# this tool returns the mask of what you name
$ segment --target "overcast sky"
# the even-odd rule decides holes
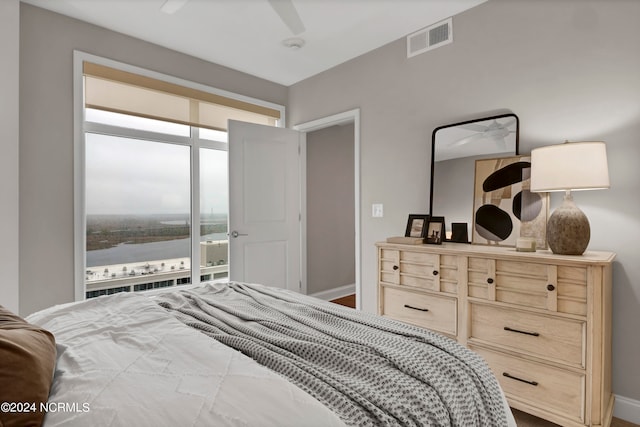
[[[190,209],[190,148],[185,146],[145,141],[88,133],[86,137],[86,204],[87,214],[125,214],[188,213]],[[201,153],[201,212],[226,213],[228,209],[227,152],[202,148]]]

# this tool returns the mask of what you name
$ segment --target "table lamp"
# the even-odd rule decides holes
[[[531,150],[531,192],[565,191],[563,203],[550,216],[547,226],[547,241],[553,253],[565,255],[581,255],[587,248],[590,238],[590,229],[589,222],[585,214],[575,205],[570,191],[583,190],[605,189],[610,187],[605,142],[567,142],[563,144],[547,146]]]

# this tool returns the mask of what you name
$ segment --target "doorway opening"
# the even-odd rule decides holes
[[[360,232],[360,172],[359,168],[360,148],[360,113],[359,108],[294,126],[293,129],[307,133],[307,143],[301,150],[303,183],[302,218],[303,242],[302,271],[308,293],[326,299],[333,299],[355,292],[356,308],[361,309],[361,255]],[[335,137],[350,148],[352,167],[344,166],[344,158],[340,163],[341,173],[347,172],[353,175],[343,181],[353,187],[350,191],[340,191],[340,194],[327,194],[322,190],[323,178],[334,181],[340,178],[335,176],[333,166],[339,161],[335,157],[331,160],[330,156],[344,151],[345,147],[313,146],[308,144],[323,144],[327,141],[331,141]],[[320,153],[321,158],[307,163],[309,149]],[[330,230],[325,227],[332,222],[341,226],[341,230]],[[340,247],[339,239],[331,238],[332,234],[348,241]],[[323,212],[330,214],[332,218],[323,218]],[[353,277],[353,283],[349,283],[348,277]],[[349,253],[339,253],[346,248]],[[351,197],[351,201],[345,201],[345,197]]]

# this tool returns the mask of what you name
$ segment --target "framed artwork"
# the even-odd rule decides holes
[[[426,230],[427,223],[429,220],[430,215],[416,214],[409,214],[408,220],[405,233],[405,237],[417,237],[424,238]]]
[[[444,217],[431,217],[428,224],[426,235],[426,244],[442,244],[444,237],[445,230],[444,225]]]
[[[537,248],[547,248],[546,229],[549,206],[549,193],[531,193],[530,188],[530,177],[531,165],[529,156],[516,156],[500,158],[475,160],[474,201],[472,243],[490,245],[515,247],[518,237],[530,237],[535,239]]]

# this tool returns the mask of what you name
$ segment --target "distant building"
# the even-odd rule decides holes
[[[181,258],[100,266],[87,269],[85,279],[86,299],[122,292],[133,292],[177,286],[191,283],[191,274],[190,257]],[[200,282],[228,277],[228,241],[224,240],[208,241],[200,243],[201,254],[200,261]]]

